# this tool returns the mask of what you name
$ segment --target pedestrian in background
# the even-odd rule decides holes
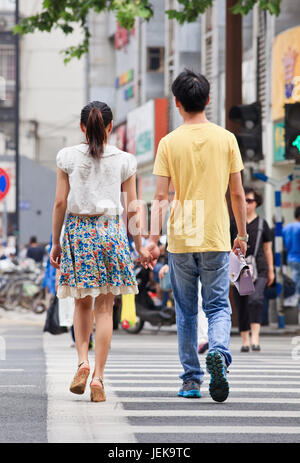
[[[37,238],[33,235],[30,239],[29,246],[27,250],[26,257],[29,258],[33,259],[36,263],[42,263],[45,253],[44,248],[38,244]]]
[[[157,245],[163,221],[161,207],[168,199],[168,193],[171,180],[176,192],[168,226],[168,248],[171,283],[175,301],[177,328],[180,360],[184,371],[180,377],[184,383],[177,394],[181,397],[201,397],[200,386],[203,381],[204,372],[200,365],[198,351],[198,337],[197,326],[199,277],[202,285],[203,309],[208,319],[209,350],[206,359],[207,369],[211,376],[209,389],[212,399],[221,402],[227,399],[229,391],[229,385],[226,374],[233,357],[229,349],[231,325],[231,309],[229,301],[229,276],[230,222],[225,195],[229,185],[234,214],[238,227],[238,235],[233,246],[234,251],[239,247],[244,254],[246,250],[246,223],[245,198],[241,180],[242,161],[235,135],[206,119],[205,108],[209,101],[210,84],[204,76],[186,69],[173,81],[172,88],[176,105],[183,119],[183,124],[160,141],[157,153],[153,172],[157,177],[155,200],[152,209],[150,242],[148,249],[157,256],[159,251]]]
[[[121,189],[127,196],[128,207],[136,200],[136,160],[134,156],[108,144],[108,138],[113,126],[113,117],[111,109],[105,103],[96,101],[85,106],[81,113],[80,127],[86,138],[85,142],[78,145],[62,149],[57,156],[57,184],[53,215],[53,244],[51,252],[51,264],[60,269],[60,276],[57,293],[59,298],[75,297],[74,331],[78,356],[78,369],[69,390],[76,394],[84,393],[90,370],[88,351],[90,335],[92,299],[95,297],[94,309],[96,326],[95,339],[95,366],[91,383],[91,401],[98,402],[106,400],[103,383],[103,376],[113,330],[112,314],[115,295],[137,293],[138,289],[128,243],[125,227],[121,219],[123,208],[121,202]],[[141,234],[136,234],[133,238],[142,263],[147,267],[152,255],[142,247]],[[135,220],[138,233],[140,229],[138,212],[128,212],[128,218]],[[64,230],[63,245],[60,245],[60,236],[66,212],[68,212]]]
[[[250,352],[250,344],[253,351],[260,351],[260,346],[259,339],[264,300],[264,291],[266,286],[271,286],[275,277],[273,264],[272,241],[272,237],[270,229],[266,221],[258,216],[256,209],[264,202],[262,197],[253,187],[244,187],[245,193],[247,217],[247,233],[249,237],[248,247],[245,259],[249,261],[249,256],[252,256],[257,275],[254,284],[255,288],[255,292],[248,296],[240,296],[236,288],[233,286],[233,294],[234,302],[238,315],[239,329],[242,340],[241,352]],[[236,225],[234,220],[231,225],[231,230],[232,242],[236,234]],[[251,343],[250,340],[250,330],[251,332]]]
[[[300,309],[300,207],[296,207],[294,216],[295,221],[287,225],[283,228],[283,239],[287,254],[287,263],[291,270],[291,275],[294,282],[296,286],[296,290],[299,298],[298,301],[299,311]]]

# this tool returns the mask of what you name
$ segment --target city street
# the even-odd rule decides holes
[[[129,335],[121,330],[114,333],[105,379],[107,403],[90,403],[89,387],[83,396],[72,395],[68,389],[76,367],[76,351],[71,346],[70,333],[57,336],[42,333],[43,316],[32,315],[27,318],[2,319],[0,333],[6,344],[6,360],[0,360],[1,378],[0,382],[1,406],[0,427],[1,431],[0,442],[18,442],[125,443],[188,443],[269,442],[300,443],[300,363],[295,336],[264,336],[261,340],[262,351],[258,353],[240,354],[240,338],[234,334],[232,338],[233,363],[229,370],[230,392],[228,400],[221,404],[213,402],[208,393],[208,374],[201,389],[203,395],[201,399],[182,399],[176,397],[180,383],[178,376],[180,369],[177,355],[176,330],[163,330],[158,333],[154,330],[146,329],[138,335]],[[94,355],[92,351],[90,358],[92,365]],[[204,366],[205,355],[200,358]]]

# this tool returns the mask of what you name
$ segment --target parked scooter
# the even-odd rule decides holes
[[[145,322],[149,322],[153,326],[161,327],[164,326],[170,326],[176,323],[175,311],[175,307],[169,307],[163,308],[161,303],[158,305],[149,287],[149,277],[150,269],[145,269],[142,265],[137,265],[135,270],[139,291],[135,298],[136,308],[137,323],[133,326],[125,329],[128,333],[135,334],[139,333],[143,328]]]

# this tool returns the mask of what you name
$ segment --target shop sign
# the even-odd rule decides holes
[[[126,85],[128,83],[133,81],[134,77],[134,70],[132,69],[129,70],[123,73],[118,77],[116,78],[115,83],[115,88],[118,89],[122,86]]]
[[[290,103],[300,102],[300,26],[288,30],[280,34],[275,38],[273,48],[273,65],[272,73],[273,77],[272,88],[272,119],[276,121],[284,119],[284,105]]]
[[[155,134],[154,117],[154,101],[152,100],[128,113],[127,120],[127,151],[136,154],[138,165],[140,165],[152,161],[154,157],[154,138]]]

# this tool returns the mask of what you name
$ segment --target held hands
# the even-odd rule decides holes
[[[150,252],[145,248],[140,248],[138,251],[140,258],[136,260],[142,264],[145,269],[148,269],[153,270],[153,264],[152,266],[153,258]]]
[[[239,254],[239,250],[245,257],[247,250],[247,243],[244,241],[237,238],[234,241],[232,251],[237,255]]]
[[[58,244],[54,245],[53,245],[51,250],[50,257],[50,264],[57,269],[61,268],[60,267],[61,259],[61,246]]]
[[[150,243],[144,248],[139,249],[138,251],[140,255],[141,256],[139,260],[144,267],[153,270],[153,267],[156,265],[158,257],[160,256],[160,250],[156,243],[150,241]]]

